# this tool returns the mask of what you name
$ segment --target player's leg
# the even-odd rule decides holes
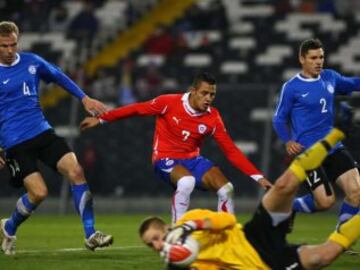
[[[320,269],[328,265],[332,262],[343,252],[343,248],[338,244],[332,241],[328,241],[324,243],[319,245],[305,245],[300,247],[299,251],[299,255],[302,266],[306,269]]]
[[[331,185],[328,180],[324,169],[321,167],[308,174],[308,177],[305,182],[307,189],[311,192],[301,197],[297,197],[294,201],[293,206],[293,210],[296,212],[308,213],[312,213],[325,210],[331,207],[335,202],[335,194]]]
[[[57,170],[70,181],[74,205],[76,210],[81,217],[83,224],[85,233],[85,237],[88,238],[96,232],[94,227],[95,221],[93,209],[93,202],[91,193],[88,184],[87,185],[83,171],[77,160],[75,155],[73,152],[69,152],[60,159],[57,164]]]
[[[171,213],[172,211],[172,219],[173,225],[180,218],[182,217],[184,213],[188,210],[190,203],[190,197],[195,187],[195,178],[189,170],[182,165],[178,164],[171,168],[170,178],[171,182],[176,188],[176,189],[173,195],[172,202]]]
[[[206,189],[216,191],[218,198],[218,205],[217,210],[227,212],[234,213],[233,192],[233,187],[232,183],[227,180],[227,179],[221,171],[218,166],[213,166],[203,175],[202,180],[202,184]]]
[[[24,186],[28,193],[23,194],[18,200],[15,208],[10,218],[1,220],[1,231],[0,238],[2,238],[2,250],[8,255],[15,254],[15,250],[16,232],[18,228],[32,213],[47,195],[47,189],[43,179],[38,170],[36,162],[36,154],[35,154],[38,143],[36,139],[32,139],[30,140],[15,146],[6,151],[7,166],[10,168],[10,183],[13,187],[18,188]]]
[[[356,214],[344,223],[339,226],[337,230],[330,235],[328,241],[322,244],[318,245],[307,245],[303,246],[299,249],[299,253],[300,259],[305,269],[318,269],[326,266],[333,262],[343,251],[347,249],[360,238],[360,214]]]
[[[315,144],[295,159],[291,164],[288,170],[285,171],[277,180],[274,185],[263,197],[263,205],[269,212],[286,213],[290,215],[292,208],[292,203],[298,187],[307,177],[306,171],[311,171],[319,167],[327,155],[329,150],[340,140],[344,138],[344,133],[337,129],[333,129],[323,140]]]
[[[23,194],[18,200],[15,208],[10,218],[1,220],[1,224],[3,236],[2,247],[3,252],[7,255],[11,255],[15,254],[15,249],[16,233],[19,226],[27,219],[28,219],[33,212],[38,206],[47,196],[47,188],[42,177],[39,172],[35,172],[25,177],[24,182],[24,186],[28,193]]]
[[[70,181],[73,199],[75,208],[81,218],[85,234],[85,245],[87,249],[94,250],[99,247],[104,247],[113,244],[113,235],[107,235],[99,231],[95,231],[95,222],[93,206],[93,199],[87,183],[85,178],[83,170],[73,152],[69,152],[62,157],[57,163],[57,168],[59,172],[63,175]]]
[[[357,168],[352,168],[338,177],[337,183],[342,189],[346,195],[341,207],[339,215],[339,219],[338,224],[340,224],[344,222],[354,215],[358,213],[360,204],[360,177],[359,172]]]
[[[157,177],[167,183],[172,185],[175,190],[172,199],[171,209],[172,217],[172,223],[175,224],[178,219],[186,212],[189,206],[190,202],[190,197],[196,185],[200,186],[199,185],[199,180],[195,176],[192,169],[196,167],[197,162],[197,158],[185,159],[175,159],[166,158],[158,160],[154,164],[154,170]]]
[[[358,212],[359,207],[360,203],[360,177],[359,172],[357,168],[357,163],[349,152],[346,148],[342,148],[337,150],[326,159],[324,166],[331,182],[335,182],[345,193],[345,198],[342,205],[340,210],[338,224],[342,223]]]
[[[17,229],[20,224],[26,220],[43,200],[47,197],[48,191],[45,183],[40,173],[39,172],[35,172],[25,177],[24,182],[24,186],[27,191],[17,202],[16,208],[11,217],[8,221],[5,227],[7,231],[11,233],[11,235],[15,235]]]
[[[43,137],[44,146],[41,150],[39,157],[44,163],[54,170],[59,172],[70,181],[73,199],[75,208],[81,218],[85,234],[85,246],[93,251],[96,247],[101,247],[109,245],[113,242],[113,237],[110,235],[106,235],[95,230],[94,226],[95,222],[94,216],[92,195],[87,184],[82,167],[80,165],[74,153],[70,149],[64,139],[58,136],[53,132],[49,132]]]

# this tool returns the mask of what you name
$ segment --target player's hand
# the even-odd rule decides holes
[[[100,120],[96,117],[86,117],[80,124],[80,130],[83,131],[87,129],[91,128],[99,124],[100,124]]]
[[[85,96],[82,100],[82,102],[86,111],[91,115],[94,116],[98,116],[106,112],[107,112],[107,107],[101,102],[95,99],[93,99],[87,96]]]
[[[267,190],[271,188],[272,187],[272,183],[265,178],[262,178],[258,180],[258,182],[263,189]]]
[[[286,144],[286,149],[287,153],[291,156],[295,156],[299,154],[303,151],[304,147],[304,146],[294,141],[288,141]]]
[[[168,234],[166,235],[165,242],[171,244],[179,243],[180,242],[188,235],[194,230],[194,226],[191,226],[191,224],[184,223],[183,225],[177,226],[170,230]]]

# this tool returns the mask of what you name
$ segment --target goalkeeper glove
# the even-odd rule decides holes
[[[189,235],[192,231],[202,229],[204,228],[204,221],[202,220],[190,220],[185,222],[185,223],[175,227],[174,228],[170,230],[165,239],[165,242],[172,244],[180,242],[184,242],[183,241],[187,235]]]

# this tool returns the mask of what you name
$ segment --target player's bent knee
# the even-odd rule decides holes
[[[331,196],[326,196],[326,194],[322,195],[324,196],[314,196],[315,199],[316,209],[319,211],[327,210],[328,209],[334,205],[336,201],[335,195],[334,194]]]
[[[285,195],[291,194],[295,192],[297,190],[298,184],[291,181],[290,182],[288,178],[279,178],[275,183],[273,187],[278,192]]]
[[[346,195],[346,198],[347,202],[354,206],[360,206],[360,189],[353,191],[349,194]]]
[[[77,165],[68,170],[68,178],[74,183],[83,182],[85,177],[84,174],[84,172],[81,166],[79,165]]]
[[[333,196],[330,196],[322,198],[320,200],[316,200],[316,209],[320,211],[329,209],[329,208],[333,206],[335,202],[335,197]]]
[[[220,188],[219,187],[218,191],[220,190],[224,190],[224,193],[228,195],[230,197],[232,197],[234,189],[234,187],[232,183],[230,182],[227,183]]]
[[[196,184],[195,178],[192,176],[184,176],[179,179],[176,184],[177,186],[177,190],[180,190],[187,193],[191,193],[195,187],[195,182]]]

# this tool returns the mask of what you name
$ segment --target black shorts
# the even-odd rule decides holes
[[[266,264],[271,267],[272,270],[284,270],[288,269],[297,270],[304,269],[301,264],[297,251],[300,245],[291,245],[286,240],[286,235],[289,227],[290,217],[276,226],[272,226],[272,219],[268,212],[265,209],[262,204],[260,204],[251,220],[245,224],[244,229],[245,235],[247,239],[255,249]]]
[[[343,147],[339,149],[338,149],[333,153],[326,158],[322,165],[325,171],[330,182],[335,182],[337,178],[347,171],[358,167],[357,163],[354,159],[349,151],[344,147]]]
[[[39,160],[57,172],[57,162],[67,153],[71,152],[71,150],[63,138],[56,135],[53,129],[50,129],[28,140],[14,146],[6,150],[6,159],[11,172],[10,184],[15,187],[23,187],[23,179],[30,174],[39,171],[37,161]]]
[[[306,182],[307,187],[311,190],[315,190],[319,186],[324,183],[326,190],[327,194],[329,194],[329,182],[334,183],[338,177],[347,171],[358,167],[358,165],[348,150],[344,147],[338,149],[327,157],[322,164],[322,166],[310,173],[308,178]],[[331,189],[330,192],[331,195]]]

